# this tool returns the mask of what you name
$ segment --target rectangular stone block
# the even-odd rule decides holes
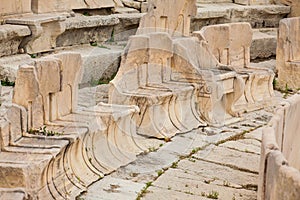
[[[1,16],[11,15],[15,14],[19,14],[30,13],[31,11],[31,0],[1,0],[0,7],[0,18],[1,20]]]
[[[279,82],[279,86],[283,89],[288,88],[296,90],[300,88],[300,27],[300,16],[295,18],[287,18],[280,21],[278,40],[277,47],[276,65],[278,72]]]
[[[93,9],[110,8],[115,6],[114,1],[112,0],[96,0],[98,1],[90,0],[66,0],[68,1],[62,0],[32,0],[32,11],[35,13],[47,13],[54,12],[69,11],[73,9]]]

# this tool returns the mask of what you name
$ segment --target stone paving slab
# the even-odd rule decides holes
[[[229,149],[224,147],[214,146],[212,144],[210,151],[208,152],[199,152],[194,155],[195,158],[198,159],[215,163],[220,163],[224,165],[234,167],[232,168],[237,168],[241,170],[257,173],[259,172],[259,166],[260,156],[258,155],[253,154],[249,153],[245,153],[235,150]]]
[[[149,144],[149,149],[150,153],[139,155],[135,161],[126,166],[122,167],[89,187],[87,193],[78,198],[84,199],[120,199],[124,200],[139,199],[190,199],[205,200],[210,199],[207,196],[214,191],[218,194],[218,199],[225,200],[239,199],[242,200],[255,200],[258,179],[259,153],[261,138],[261,127],[269,120],[272,115],[272,108],[269,112],[263,110],[245,114],[243,121],[220,128],[201,128],[182,134],[177,135],[168,142],[161,140],[156,140],[156,143]]]
[[[250,142],[249,139],[245,141],[244,140],[234,141],[230,141],[223,144],[219,145],[221,147],[225,147],[230,149],[237,150],[242,152],[258,154],[259,155],[261,150],[260,146],[255,145],[251,144],[251,140]],[[258,142],[259,141],[253,140],[252,141],[256,142],[254,141]]]
[[[169,171],[165,174],[157,179],[153,184],[154,186],[163,188],[168,189],[174,191],[179,191],[183,193],[189,194],[201,197],[205,196],[209,196],[209,194],[216,193],[215,197],[219,199],[229,200],[233,198],[246,200],[247,199],[252,199],[256,196],[256,192],[243,189],[237,189],[229,187],[216,185],[216,184],[211,185],[208,181],[206,184],[203,180],[195,180],[185,177],[178,177],[177,171],[182,171],[180,170],[172,170],[174,171]],[[146,193],[146,198],[149,193]]]
[[[90,187],[89,189],[89,193],[87,196],[86,194],[82,195],[81,199],[88,200],[102,200],[131,199],[135,199],[137,195],[137,191],[140,191],[144,186],[144,184],[118,178],[108,177],[106,178],[101,180],[96,184]]]
[[[180,192],[163,188],[155,187],[150,187],[149,190],[144,198],[141,199],[146,200],[171,200],[169,199],[176,200],[208,200],[208,198],[203,197],[185,193],[184,192]]]
[[[194,159],[188,159],[181,161],[178,165],[179,172],[177,172],[177,176],[181,177],[183,176],[195,180],[202,180],[203,182],[212,181],[213,184],[224,185],[225,182],[229,187],[241,188],[246,185],[256,185],[257,181],[258,175],[250,173],[240,171],[224,166],[216,164],[198,160]],[[174,169],[170,169],[171,172]],[[231,175],[235,174],[235,176]]]

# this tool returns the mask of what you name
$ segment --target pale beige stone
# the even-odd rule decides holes
[[[234,4],[235,3],[243,5],[265,5],[270,4],[270,0],[234,0]]]
[[[230,23],[232,24],[214,25],[205,27],[199,32],[193,33],[200,35],[208,44],[211,50],[220,63],[227,65],[230,69],[239,73],[245,84],[244,94],[235,105],[235,110],[239,111],[244,110],[249,111],[260,108],[270,103],[270,98],[274,95],[272,83],[275,74],[270,70],[266,68],[259,68],[251,67],[250,62],[250,49],[253,33],[249,23]],[[240,33],[244,36],[239,37]]]
[[[14,1],[7,0],[3,0],[1,1],[0,10],[0,20],[1,18],[1,17],[7,15],[18,14],[31,13],[31,0],[12,0]]]
[[[53,120],[65,115],[75,112],[77,104],[78,98],[78,85],[81,80],[83,72],[82,69],[82,62],[80,54],[76,53],[61,53],[54,56],[59,59],[61,63],[61,75],[60,92],[53,94],[53,102],[56,102],[56,107],[54,112],[53,110]]]
[[[299,127],[298,119],[300,99],[298,94],[285,101],[283,104],[277,111],[275,115],[272,119],[268,127],[265,128],[263,136],[260,167],[260,178],[258,195],[258,199],[281,199],[285,198],[290,199],[295,199],[299,198],[300,191],[299,182],[300,184],[299,163],[298,154],[299,150],[297,142]]]
[[[24,107],[27,110],[28,114],[28,129],[41,127],[44,123],[44,117],[41,95],[40,96],[39,85],[38,80],[35,68],[34,66],[21,66],[18,72],[15,89],[14,88],[13,103],[14,103]]]
[[[143,34],[151,32],[166,32],[173,36],[190,36],[190,23],[191,17],[196,15],[197,10],[196,5],[196,0],[170,0],[166,1],[158,0],[149,0],[148,5],[149,11],[141,20],[140,26],[137,34]]]
[[[27,53],[32,54],[40,52],[48,51],[56,47],[56,38],[65,31],[65,26],[64,22],[65,18],[64,16],[54,15],[31,15],[33,16],[28,16],[20,18],[12,18],[5,21],[9,24],[26,25],[31,29],[31,35],[22,41],[20,47],[24,48]]]
[[[300,18],[286,18],[288,19],[283,19],[280,23],[278,39],[277,50],[277,55],[276,60],[277,62],[276,67],[278,71],[279,82],[279,86],[283,89],[288,88],[296,90],[300,88],[300,41],[300,33],[299,29],[300,23]]]
[[[24,38],[25,37],[30,35],[31,33],[29,28],[25,26],[13,25],[0,25],[0,57],[5,56],[16,54],[19,52],[19,46]]]
[[[292,17],[300,17],[300,2],[296,0],[280,0],[280,2],[286,5],[292,6],[291,7],[291,12],[289,16]]]
[[[70,11],[73,9],[93,9],[110,8],[115,6],[115,4],[113,0],[103,0],[99,1],[89,0],[69,0],[65,1],[59,0],[33,0],[32,3],[32,11],[35,13],[46,13],[55,12]]]

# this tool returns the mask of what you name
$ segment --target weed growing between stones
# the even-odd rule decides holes
[[[9,81],[7,77],[6,76],[5,80],[1,80],[1,85],[4,86],[10,86],[14,87],[15,86],[15,82],[13,82]]]
[[[207,198],[214,199],[218,199],[219,197],[219,193],[215,191],[211,191],[210,193],[206,195]]]
[[[152,182],[147,182],[145,187],[139,192],[137,197],[136,200],[140,200],[147,192],[147,190],[152,184]]]
[[[59,136],[64,134],[64,132],[60,133],[61,132],[56,132],[51,130],[47,130],[47,127],[46,126],[42,126],[44,127],[40,127],[39,129],[31,129],[28,131],[30,135],[31,134],[36,135],[51,136]]]
[[[171,168],[177,168],[178,166],[178,160],[177,162],[173,162],[171,166]]]

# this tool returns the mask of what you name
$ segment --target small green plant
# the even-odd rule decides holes
[[[88,12],[86,11],[82,13],[84,14],[82,15],[86,16],[90,16],[92,15]]]
[[[157,150],[157,148],[153,147],[149,147],[148,150],[150,152],[156,152]]]
[[[167,189],[170,190],[172,189],[169,185]]]
[[[194,154],[201,150],[201,148],[199,147],[195,148],[191,151],[191,154]]]
[[[102,44],[97,47],[105,49],[111,49],[109,47],[105,46]]]
[[[195,164],[196,160],[192,158],[191,158],[187,159],[191,162],[194,162]]]
[[[147,188],[151,186],[152,184],[152,182],[147,182],[146,185]]]
[[[173,162],[171,166],[171,168],[177,168],[178,166],[178,162]]]
[[[164,172],[164,170],[161,170],[157,171],[157,173],[158,177],[162,175]]]
[[[37,54],[29,54],[31,58],[37,58]]]
[[[5,80],[1,80],[1,85],[4,86],[10,86],[14,87],[15,86],[15,82],[13,82],[9,81],[7,77],[6,76]]]
[[[218,199],[219,197],[219,193],[215,191],[211,191],[210,193],[206,195],[207,198],[214,199]]]
[[[206,195],[206,193],[205,192],[201,192],[201,196],[205,197]]]
[[[51,136],[59,136],[64,134],[63,132],[61,133],[50,130],[49,129],[48,131],[46,126],[42,126],[44,127],[40,127],[39,129],[31,129],[28,131],[30,135],[31,134],[36,135]]]
[[[115,40],[114,36],[115,34],[115,30],[113,28],[110,39],[109,38],[108,42],[114,42]]]
[[[158,146],[161,147],[163,146],[163,143],[162,143]]]
[[[90,45],[96,47],[94,46],[98,46],[97,42],[96,41],[92,41],[91,40]]]
[[[147,194],[147,190],[152,184],[152,182],[147,182],[145,187],[139,192],[137,197],[136,200],[140,200],[145,194],[146,192]]]

